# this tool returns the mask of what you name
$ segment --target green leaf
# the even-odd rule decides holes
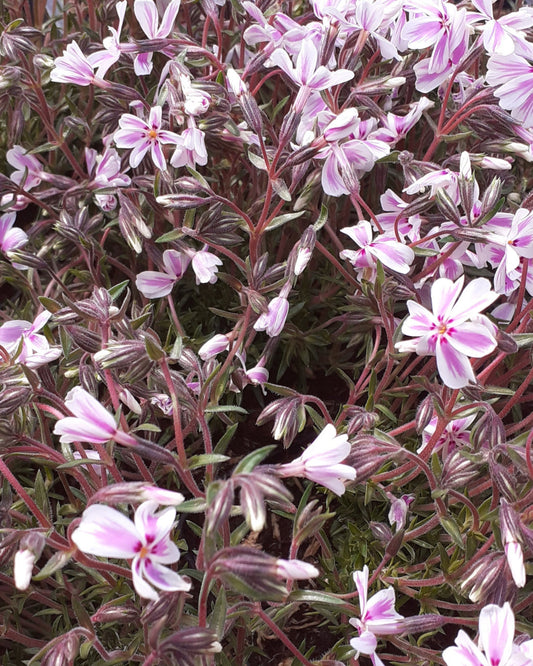
[[[239,425],[240,424],[236,423],[228,427],[226,431],[222,436],[214,448],[214,453],[221,454],[226,451],[228,446],[236,431]]]
[[[305,213],[307,211],[299,211],[301,212],[288,213],[274,217],[271,221],[267,226],[265,230],[270,231],[279,227],[294,219],[296,219]]]
[[[220,463],[230,459],[228,456],[217,454],[201,454],[190,457],[188,461],[190,470],[208,465]]]
[[[42,296],[38,296],[39,300],[43,307],[53,314],[59,311],[62,307],[60,303],[51,298],[46,297]]]
[[[113,301],[117,299],[127,287],[129,283],[129,280],[125,280],[120,283],[112,287],[108,290],[108,292],[111,297]]]
[[[317,232],[325,225],[328,219],[328,209],[326,205],[322,203],[320,214],[317,220],[313,226],[314,230]]]
[[[207,507],[205,500],[200,498],[194,498],[196,499],[187,500],[176,506],[176,511],[183,513],[204,513]]]
[[[269,445],[256,450],[247,455],[236,467],[233,473],[233,475],[248,473],[250,472],[267,457],[271,452],[277,448],[276,445]]]
[[[248,151],[248,157],[251,163],[257,168],[264,171],[268,171],[268,167],[265,162],[263,158],[255,154],[251,151]]]
[[[184,235],[180,227],[179,229],[174,229],[158,237],[155,240],[156,243],[166,243],[181,239]]]
[[[320,603],[330,605],[335,605],[337,606],[342,605],[346,602],[332,594],[325,592],[313,590],[296,590],[291,593],[287,599],[287,603],[291,602],[310,603],[308,604]]]
[[[282,199],[287,202],[290,202],[292,198],[289,189],[283,179],[279,178],[277,179],[273,179],[271,182],[272,187],[276,194]]]
[[[452,539],[453,542],[460,548],[464,551],[464,545],[462,535],[459,527],[453,518],[446,516],[440,516],[440,522],[442,526]]]
[[[222,639],[224,635],[224,629],[227,618],[227,606],[225,590],[222,586],[217,592],[216,601],[208,623],[209,627],[216,633],[218,640]]]
[[[205,408],[204,413],[219,413],[236,412],[242,414],[248,414],[247,410],[239,406],[235,405],[212,405],[214,406],[209,406]]]

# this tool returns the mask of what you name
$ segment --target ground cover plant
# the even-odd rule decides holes
[[[533,553],[532,367],[533,255],[533,9],[518,2],[419,0],[104,0],[4,0],[1,6],[0,69],[0,274],[2,301],[0,332],[0,527],[1,663],[49,666],[75,664],[366,665],[533,666],[531,560]]]

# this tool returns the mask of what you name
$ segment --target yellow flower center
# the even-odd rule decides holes
[[[153,140],[155,140],[157,137],[157,131],[153,129],[148,132],[148,137]]]
[[[142,559],[148,556],[149,552],[150,552],[148,547],[144,546],[140,549],[139,556]]]

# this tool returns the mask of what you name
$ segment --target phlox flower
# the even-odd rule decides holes
[[[95,149],[85,148],[85,156],[88,172],[91,178],[89,185],[90,188],[97,190],[101,188],[124,187],[128,186],[131,182],[130,178],[122,172],[121,161],[117,151],[113,148],[107,147],[100,156]],[[95,193],[95,200],[98,206],[105,211],[112,211],[116,206],[116,197],[112,194],[101,194]]]
[[[171,540],[170,535],[176,516],[176,509],[169,507],[157,513],[158,502],[154,501],[146,501],[137,508],[133,521],[117,510],[106,505],[93,504],[84,511],[80,525],[72,534],[72,539],[80,551],[97,556],[105,557],[131,559],[133,586],[141,597],[157,601],[159,596],[154,587],[167,591],[189,591],[191,584],[165,565],[177,562],[180,556],[179,549]]]
[[[113,415],[109,412],[90,394],[79,386],[70,390],[66,396],[65,407],[75,415],[66,417],[57,421],[54,428],[54,434],[60,435],[60,442],[65,443],[78,442],[78,441],[102,444],[110,440],[129,446],[135,445],[136,441],[133,436],[118,429]]]
[[[0,327],[0,345],[3,346],[10,355],[14,354],[18,351],[16,361],[20,363],[27,364],[28,359],[37,354],[41,355],[47,353],[51,349],[46,337],[38,332],[44,327],[52,315],[50,312],[45,310],[36,317],[33,323],[25,320],[12,320],[5,323]],[[57,358],[56,354],[53,358]]]
[[[433,46],[433,51],[428,63],[428,70],[430,74],[440,73],[448,71],[450,62],[457,63],[464,54],[468,40],[469,31],[465,8],[458,9],[452,3],[441,0],[414,0],[404,2],[404,9],[410,12],[410,17],[403,30],[402,36],[408,43],[410,49],[423,49]]]
[[[175,167],[188,166],[195,168],[197,163],[202,166],[208,163],[208,155],[205,143],[205,133],[201,130],[191,125],[179,135],[176,144],[176,148],[170,160],[171,165]]]
[[[88,56],[88,60],[91,65],[96,68],[96,76],[103,79],[110,67],[119,60],[123,48],[120,42],[120,34],[122,30],[127,4],[127,0],[121,0],[115,5],[119,21],[118,28],[109,27],[111,35],[103,39],[104,49],[94,52]]]
[[[533,128],[533,66],[524,58],[515,53],[507,55],[494,55],[488,58],[486,80],[489,85],[495,86],[494,93],[499,100],[499,105],[510,112],[512,117],[521,122],[525,128]]]
[[[289,303],[286,297],[281,295],[272,299],[268,305],[267,312],[260,315],[253,326],[256,331],[265,331],[269,337],[275,337],[280,334],[284,327],[289,310]]]
[[[525,208],[520,208],[516,212],[512,220],[511,225],[507,230],[501,229],[489,234],[488,240],[503,249],[503,256],[500,261],[494,280],[496,290],[500,293],[504,290],[505,278],[513,278],[520,265],[521,258],[533,259],[533,213]]]
[[[230,340],[227,335],[221,334],[216,334],[202,345],[198,351],[200,358],[205,361],[213,358],[220,353],[229,349],[230,344]]]
[[[371,223],[363,220],[354,226],[341,229],[341,232],[349,236],[361,249],[356,251],[350,250],[343,250],[340,254],[341,258],[349,260],[356,269],[375,268],[377,259],[384,265],[397,272],[404,274],[408,273],[411,265],[414,260],[414,252],[410,247],[390,238],[378,236],[374,240]]]
[[[368,600],[368,584],[369,570],[365,564],[362,571],[353,572],[353,576],[359,596],[360,618],[351,618],[349,622],[359,630],[359,637],[350,640],[350,644],[356,651],[370,656],[374,666],[383,666],[383,662],[375,653],[377,645],[377,636],[401,633],[403,616],[395,611],[395,590],[390,587],[377,593]]]
[[[460,630],[453,646],[445,649],[442,656],[447,666],[492,666],[531,666],[533,662],[530,658],[533,641],[529,641],[519,646],[513,644],[515,628],[515,620],[513,612],[507,601],[502,607],[492,604],[486,606],[481,610],[479,618],[479,633],[478,646],[474,643],[464,631]]]
[[[15,171],[10,175],[10,179],[28,191],[39,185],[41,182],[43,175],[41,164],[35,155],[29,154],[21,145],[14,145],[6,154],[6,159],[9,164],[15,168]]]
[[[475,377],[468,357],[480,358],[492,352],[497,344],[492,330],[483,320],[472,321],[478,314],[497,299],[498,295],[491,290],[489,281],[484,278],[478,278],[471,281],[461,294],[465,276],[461,276],[457,281],[453,282],[446,278],[438,278],[431,287],[432,312],[411,299],[407,304],[410,313],[402,326],[403,334],[415,337],[414,340],[398,342],[395,346],[401,351],[414,351],[420,355],[435,355],[439,374],[446,385],[453,389],[462,388],[470,382],[475,382]]]
[[[10,251],[15,250],[25,245],[28,241],[28,235],[21,229],[13,226],[16,218],[16,213],[5,213],[0,216],[0,249],[4,254],[8,254]]]
[[[174,285],[183,275],[190,261],[189,256],[184,252],[171,249],[163,252],[163,258],[164,272],[152,271],[144,271],[138,274],[136,278],[136,286],[146,298],[159,298],[167,295],[171,292]]]
[[[222,261],[214,254],[204,249],[193,253],[192,256],[191,265],[196,277],[196,284],[214,284],[217,280],[218,266],[222,266]]]
[[[276,473],[283,478],[293,476],[306,478],[327,488],[339,496],[345,493],[344,481],[356,479],[356,472],[354,468],[341,462],[350,454],[351,447],[346,434],[337,435],[335,427],[329,423],[308,447],[303,454],[291,462],[280,466]]]
[[[283,49],[276,49],[271,56],[272,62],[281,68],[290,79],[300,87],[294,105],[295,112],[302,111],[311,90],[320,91],[350,80],[354,77],[354,72],[347,69],[340,69],[333,71],[322,65],[318,65],[318,51],[311,39],[301,41],[301,47],[294,66],[288,54]]]
[[[494,20],[493,7],[494,0],[472,0],[472,4],[480,11],[479,18],[484,19],[484,23],[478,29],[483,33],[483,43],[486,50],[490,55],[495,54],[506,56],[516,52],[520,55],[526,55],[530,50],[530,45],[523,30],[533,26],[533,15],[530,8],[522,8],[518,11],[510,12]]]
[[[95,78],[94,67],[86,56],[85,56],[76,42],[71,42],[66,48],[62,55],[54,59],[54,68],[50,74],[50,80],[55,82],[64,83],[71,83],[82,86],[87,86],[95,83]]]
[[[114,133],[114,141],[118,147],[132,149],[129,159],[130,166],[134,168],[139,165],[146,153],[150,150],[152,159],[156,167],[163,171],[166,170],[166,160],[162,148],[162,144],[177,144],[181,142],[179,135],[173,132],[161,129],[162,121],[162,106],[155,106],[150,109],[149,117],[147,122],[132,114],[123,114],[119,120],[120,129]]]
[[[437,451],[443,449],[445,457],[454,451],[457,447],[461,448],[470,444],[470,433],[469,429],[476,417],[475,414],[467,417],[456,419],[449,421],[432,450]],[[422,445],[418,450],[419,453],[425,448],[436,430],[438,420],[437,416],[433,416],[423,431],[422,436]]]
[[[156,3],[152,0],[135,0],[134,5],[134,12],[137,20],[142,30],[149,39],[159,39],[166,38],[173,28],[180,6],[180,0],[172,0],[167,6],[160,23]],[[149,75],[153,66],[152,62],[153,52],[148,52],[137,55],[134,62],[134,70],[137,75]]]

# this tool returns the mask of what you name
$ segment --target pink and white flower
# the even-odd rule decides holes
[[[274,337],[279,336],[284,327],[289,310],[289,303],[286,297],[281,295],[272,299],[268,305],[267,312],[260,315],[253,326],[256,331],[265,331],[269,337]]]
[[[162,148],[162,144],[172,144],[176,145],[181,142],[179,135],[173,132],[161,129],[162,121],[162,106],[155,106],[150,109],[149,117],[147,122],[132,114],[123,114],[119,120],[120,129],[115,132],[114,141],[118,147],[132,149],[129,159],[130,166],[134,168],[139,165],[146,153],[150,150],[152,159],[156,167],[163,171],[166,170],[166,160]]]
[[[513,612],[507,601],[502,607],[492,604],[486,606],[481,610],[479,620],[479,633],[478,646],[474,643],[464,631],[460,630],[455,641],[456,645],[445,649],[442,656],[447,666],[529,666],[533,663],[527,654],[531,655],[531,648],[533,641],[528,641],[519,646],[513,644],[515,629],[515,620]]]
[[[446,426],[444,431],[439,438],[431,451],[435,452],[442,449],[444,457],[453,452],[457,447],[461,448],[466,445],[470,445],[470,433],[469,429],[476,417],[476,414],[470,416],[449,421]],[[423,431],[422,436],[422,445],[418,450],[419,453],[426,447],[434,433],[438,422],[437,416],[433,416]]]
[[[64,443],[79,442],[86,442],[103,444],[110,440],[129,446],[135,445],[136,441],[133,436],[118,429],[113,415],[109,412],[90,394],[79,386],[70,390],[66,396],[65,407],[75,415],[65,417],[56,422],[53,433],[60,435],[60,442]]]
[[[190,260],[189,256],[184,252],[171,249],[163,252],[163,258],[164,272],[154,271],[144,271],[138,274],[136,278],[136,285],[140,292],[147,298],[159,298],[170,294],[174,285],[183,275],[189,264]]]
[[[0,345],[3,346],[10,355],[17,353],[16,360],[20,363],[26,364],[31,357],[37,354],[44,354],[50,350],[50,346],[46,337],[38,332],[45,326],[52,315],[51,313],[45,310],[38,315],[33,323],[25,320],[12,320],[5,323],[0,327]]]
[[[214,254],[204,249],[196,252],[192,256],[191,265],[196,277],[196,284],[214,284],[217,280],[218,266],[222,266],[222,261]]]
[[[160,23],[157,6],[154,0],[135,0],[134,5],[134,12],[137,20],[142,30],[149,39],[159,39],[166,38],[173,28],[180,6],[180,0],[171,0],[167,6]],[[134,62],[134,69],[137,76],[150,74],[153,66],[152,61],[153,53],[150,52],[138,54]]]
[[[491,290],[489,281],[484,278],[477,278],[469,283],[461,294],[464,281],[464,275],[455,282],[443,277],[436,279],[431,288],[432,312],[413,300],[406,302],[410,313],[402,326],[402,333],[416,338],[408,341],[402,341],[396,344],[399,351],[414,351],[420,355],[435,355],[439,374],[446,385],[454,389],[461,388],[476,380],[468,357],[480,358],[490,354],[496,347],[497,343],[492,329],[481,320],[472,321],[478,314],[497,299],[499,295]]]
[[[341,229],[341,232],[349,236],[361,249],[356,251],[346,250],[341,251],[340,257],[349,260],[356,269],[375,268],[377,259],[384,265],[397,272],[404,274],[408,273],[411,265],[414,260],[414,252],[410,247],[390,238],[379,236],[373,239],[372,225],[367,221],[363,220],[354,226]]]
[[[16,219],[16,213],[5,213],[0,216],[0,250],[5,254],[24,246],[28,241],[28,235],[21,229],[13,226]]]
[[[362,571],[353,572],[353,576],[359,596],[360,618],[351,618],[349,622],[359,630],[359,636],[350,640],[350,644],[356,651],[370,656],[374,666],[383,666],[383,662],[376,654],[377,636],[401,633],[403,616],[395,611],[395,590],[390,587],[377,593],[368,600],[368,584],[369,570],[365,564]]]
[[[141,597],[157,601],[159,595],[154,587],[167,591],[188,591],[191,586],[189,582],[165,565],[177,562],[180,556],[179,549],[171,540],[170,535],[176,516],[176,510],[170,507],[156,513],[158,505],[157,501],[146,501],[138,507],[133,521],[117,510],[108,506],[95,504],[90,506],[84,511],[80,525],[72,534],[72,539],[81,552],[103,557],[132,559],[132,576],[135,589]]]
[[[55,82],[64,83],[71,83],[82,86],[87,86],[95,83],[95,78],[94,68],[87,57],[85,56],[76,42],[71,42],[66,48],[62,56],[57,57],[54,61],[54,68],[50,74],[50,80]]]
[[[509,55],[494,55],[488,59],[486,80],[488,84],[495,87],[494,93],[499,99],[499,105],[510,112],[512,117],[521,122],[525,128],[533,128],[533,69],[531,63],[523,57],[514,53]]]
[[[351,447],[346,434],[337,435],[335,427],[329,423],[308,447],[303,454],[291,462],[280,466],[276,473],[282,477],[301,477],[306,478],[327,488],[339,496],[345,493],[344,480],[354,480],[356,476],[355,468],[341,463],[350,453]]]

